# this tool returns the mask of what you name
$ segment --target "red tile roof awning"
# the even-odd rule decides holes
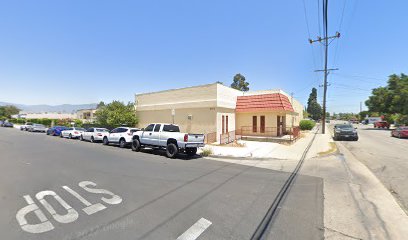
[[[248,96],[238,96],[236,106],[236,112],[245,112],[266,111],[285,111],[294,112],[294,110],[291,103],[286,95],[279,93],[275,93],[271,94],[252,95]]]

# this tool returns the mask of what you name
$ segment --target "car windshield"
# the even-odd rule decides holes
[[[336,128],[345,129],[349,128],[353,128],[353,126],[348,124],[344,124],[336,126]]]
[[[95,128],[96,132],[109,132],[109,130],[104,128],[96,128],[96,130]]]

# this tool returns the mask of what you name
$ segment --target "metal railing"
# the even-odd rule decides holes
[[[226,133],[220,134],[220,144],[226,144],[231,143],[237,140],[241,139],[241,135],[237,135],[236,132],[237,131],[231,131]]]
[[[255,132],[252,126],[242,126],[240,129],[236,130],[236,134],[239,135],[244,136],[265,137],[280,137],[289,136],[289,140],[293,141],[300,137],[300,128],[299,126],[293,127],[266,127],[262,129],[258,127]]]

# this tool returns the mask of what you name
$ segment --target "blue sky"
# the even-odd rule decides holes
[[[305,103],[312,87],[317,87],[321,98],[322,74],[312,72],[323,67],[322,48],[317,42],[312,46],[308,43],[309,33],[314,38],[319,35],[318,14],[318,1],[304,0],[305,9],[302,0],[284,1],[175,0],[171,1],[50,1],[39,0],[35,1],[0,1],[0,101],[30,104],[88,103],[114,100],[133,101],[135,93],[147,92],[209,83],[220,81],[229,85],[237,72],[243,74],[249,82],[251,90],[281,88]],[[408,1],[330,0],[329,5],[329,32],[333,34],[340,29],[341,39],[331,42],[329,56],[329,67],[341,69],[329,75],[328,112],[358,112],[360,101],[366,100],[371,88],[385,84],[388,74],[408,72],[408,37],[406,12]],[[306,25],[305,11],[308,20]]]

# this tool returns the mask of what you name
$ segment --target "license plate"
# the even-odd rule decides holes
[[[346,138],[350,136],[349,135],[345,135]]]

